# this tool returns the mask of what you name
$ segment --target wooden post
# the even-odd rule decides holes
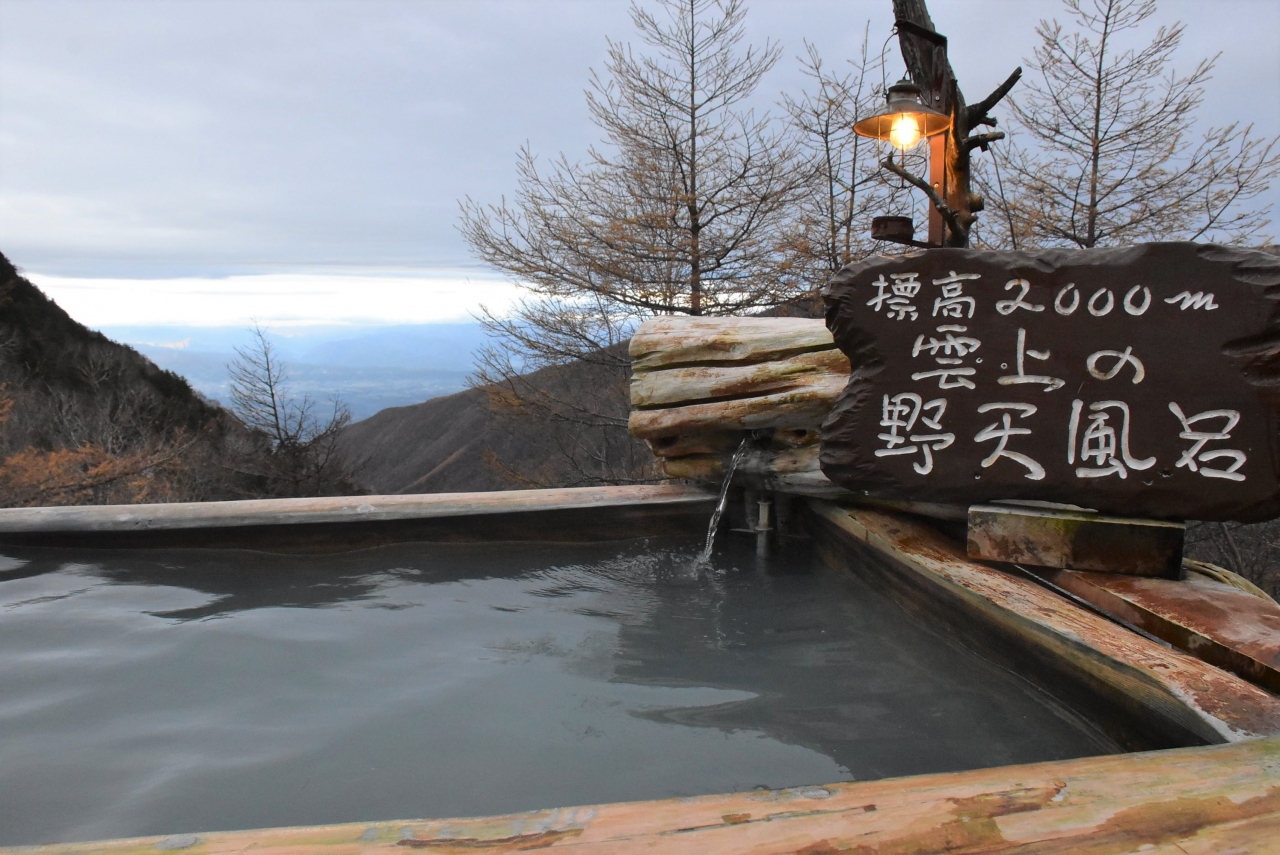
[[[930,214],[930,243],[954,247],[968,247],[971,227],[985,204],[983,199],[971,191],[970,156],[974,148],[985,149],[992,142],[1005,137],[1002,132],[971,134],[971,130],[979,125],[996,125],[989,112],[1009,91],[1021,75],[1020,67],[987,98],[972,106],[966,104],[946,55],[946,39],[937,34],[924,0],[893,0],[901,50],[912,80],[921,87],[926,103],[951,117],[951,128],[931,142],[929,187],[936,195]]]
[[[939,134],[929,139],[929,183],[940,196],[945,198],[946,189],[945,174],[947,134]],[[928,243],[937,246],[943,246],[946,238],[944,219],[940,211],[934,206],[930,204],[928,224]]]

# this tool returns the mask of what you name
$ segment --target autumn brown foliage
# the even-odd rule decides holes
[[[0,258],[0,506],[217,500],[292,495],[290,481],[278,478],[269,439],[248,428],[227,411],[197,395],[182,377],[163,371],[136,352],[78,324],[19,273],[8,260]],[[352,485],[325,485],[335,492],[352,492]]]

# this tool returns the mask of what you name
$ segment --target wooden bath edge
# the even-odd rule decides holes
[[[675,485],[637,485],[477,492],[247,500],[124,505],[68,506],[0,509],[0,535],[16,533],[163,530],[293,524],[359,522],[469,516],[488,514],[610,507],[643,503],[647,505],[699,505],[715,499],[715,494],[704,488]]]
[[[972,771],[706,796],[547,809],[496,817],[383,821],[255,830],[181,834],[109,841],[2,848],[3,855],[138,855],[170,850],[205,855],[251,851],[263,855],[386,853],[417,849],[442,855],[550,850],[587,855],[750,853],[757,855],[852,853],[1094,853],[1148,852],[1183,855],[1280,852],[1280,736],[1225,745],[1049,762]]]
[[[1130,750],[1231,742],[1280,734],[1280,698],[1230,673],[1159,642],[1141,636],[1029,580],[967,557],[963,543],[949,538],[930,524],[899,515],[811,499],[819,553],[828,565],[850,568],[882,589],[926,625],[945,628],[948,635],[1076,708],[1091,710],[1113,739]]]
[[[641,485],[483,492],[229,501],[225,502],[0,509],[0,545],[105,548],[229,548],[284,553],[334,553],[404,542],[462,543],[528,541],[579,542],[704,533],[717,495],[703,488],[673,485]]]
[[[591,855],[639,853],[908,853],[1118,852],[1195,853],[1280,851],[1280,699],[1215,667],[1130,632],[1022,578],[966,557],[963,546],[925,522],[886,512],[808,499],[819,552],[828,564],[847,565],[896,589],[910,609],[983,635],[973,646],[985,654],[1007,650],[1014,664],[1041,666],[1019,672],[1056,694],[1083,691],[1119,717],[1144,722],[1131,743],[1145,747],[1176,744],[1197,746],[855,783],[801,786],[778,790],[540,810],[498,817],[364,822],[261,830],[182,833],[124,840],[0,848],[0,853],[126,853],[157,852],[360,853],[421,849],[437,853],[508,852],[553,849]],[[487,523],[512,516],[545,521],[553,514],[628,514],[704,521],[715,496],[696,487],[650,486],[165,505],[0,510],[0,541],[26,533],[57,543],[72,535],[148,531],[184,537],[222,530],[353,531],[337,521]]]

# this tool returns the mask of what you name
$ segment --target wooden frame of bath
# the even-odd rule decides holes
[[[967,558],[963,544],[922,519],[810,498],[802,516],[826,565],[862,575],[902,604],[985,656],[1023,676],[1100,724],[1132,754],[849,784],[822,784],[785,790],[535,811],[512,816],[468,819],[383,821],[320,827],[219,832],[19,848],[0,852],[121,853],[178,849],[194,852],[375,852],[419,848],[439,853],[502,852],[549,849],[578,853],[835,852],[839,851],[950,852],[1211,852],[1280,839],[1280,698],[1240,677],[1129,630],[1019,575]],[[0,510],[0,543],[30,546],[236,546],[283,551],[334,551],[397,541],[586,540],[702,530],[715,498],[708,491],[691,487],[655,486],[165,505]]]

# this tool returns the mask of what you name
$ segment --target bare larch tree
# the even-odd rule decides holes
[[[794,147],[769,116],[755,113],[746,103],[780,55],[777,45],[743,46],[745,6],[738,0],[657,0],[652,9],[633,4],[630,14],[641,46],[611,41],[603,73],[593,72],[586,94],[588,111],[604,137],[580,163],[561,155],[544,166],[526,146],[517,157],[518,187],[512,199],[486,205],[467,198],[462,204],[460,230],[476,255],[526,288],[529,296],[510,316],[482,315],[492,343],[482,354],[472,381],[488,390],[489,403],[531,426],[530,419],[575,424],[585,431],[603,431],[619,465],[599,467],[601,481],[623,481],[642,476],[635,461],[649,460],[626,435],[628,359],[621,345],[639,320],[656,314],[732,314],[779,305],[805,286],[783,263],[782,230],[797,183]],[[535,370],[569,363],[577,358],[598,367],[595,388],[567,388]]]
[[[269,494],[286,496],[327,495],[352,492],[353,466],[337,454],[337,435],[352,420],[349,408],[335,396],[321,411],[308,396],[294,397],[287,390],[287,368],[266,332],[256,324],[251,330],[252,340],[247,346],[236,348],[237,358],[228,366],[232,409],[245,425],[265,437],[269,447],[267,455],[247,457],[242,463],[255,469],[251,474],[265,481],[264,487]]]
[[[1030,75],[1012,100],[1017,134],[1002,164],[1006,194],[1002,219],[1010,226],[1009,242],[1021,246],[1103,246],[1158,240],[1208,240],[1236,244],[1255,244],[1264,238],[1270,207],[1256,202],[1280,171],[1277,139],[1260,139],[1249,125],[1234,124],[1198,131],[1195,117],[1217,57],[1201,60],[1186,75],[1173,71],[1174,57],[1185,29],[1181,23],[1158,27],[1149,42],[1135,46],[1134,34],[1156,13],[1156,0],[1064,0],[1076,29],[1069,32],[1057,21],[1041,21]],[[1003,243],[996,235],[987,234],[988,242]]]
[[[843,72],[827,67],[814,45],[806,43],[800,66],[811,87],[796,97],[784,94],[782,100],[798,150],[799,188],[792,203],[784,233],[785,262],[789,274],[803,282],[806,289],[816,295],[833,274],[849,263],[875,253],[879,244],[868,237],[867,226],[872,217],[912,204],[908,190],[886,181],[880,170],[876,144],[852,132],[855,121],[883,107],[882,93],[878,91],[883,75],[884,57],[870,55],[865,31],[860,51]]]

